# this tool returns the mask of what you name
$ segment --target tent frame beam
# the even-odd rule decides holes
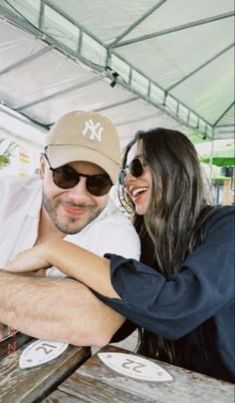
[[[135,22],[131,25],[121,34],[112,42],[109,44],[109,48],[117,47],[116,46],[117,44],[135,28],[139,25],[150,15],[154,12],[166,2],[168,0],[161,0],[148,11],[143,15]]]
[[[181,79],[176,82],[167,88],[167,92],[173,89],[185,81],[189,78],[190,78],[202,69],[214,61],[232,48],[234,47],[235,43],[234,41],[233,43],[228,46],[218,53],[212,57],[185,76]]]
[[[132,96],[132,97],[126,100],[118,102],[111,104],[108,106],[100,108],[96,108],[95,111],[97,112],[108,111],[110,109],[114,109],[114,108],[128,104],[137,100],[139,100],[139,97],[137,96]]]
[[[235,127],[235,124],[225,124],[223,125],[217,125],[216,128],[222,128],[231,127]]]
[[[117,84],[127,89],[135,95],[163,111],[183,124],[198,130],[202,133],[211,134],[216,127],[216,125],[226,113],[227,109],[213,125],[207,121],[196,112],[168,92],[197,72],[226,51],[229,47],[225,49],[187,75],[167,89],[163,89],[158,83],[151,80],[124,59],[115,53],[115,49],[128,44],[179,31],[227,18],[233,16],[235,12],[229,12],[174,27],[147,35],[141,36],[129,41],[122,41],[135,27],[139,25],[150,15],[165,3],[166,0],[158,0],[157,4],[149,10],[123,32],[119,36],[116,40],[109,45],[105,44],[99,40],[71,17],[67,15],[49,0],[40,0],[40,10],[38,14],[38,27],[26,19],[26,26],[25,31],[29,33],[40,37],[42,41],[74,60],[79,61],[99,73],[102,78],[106,77],[110,79],[110,71],[107,70],[110,65],[111,70],[116,72],[112,65],[112,57],[116,58],[125,64],[125,68],[129,69],[125,79],[124,80],[118,70]],[[64,18],[73,24],[78,30],[78,35],[74,37],[75,49],[71,48],[51,33],[43,32],[44,22],[47,17],[46,14],[45,6],[50,8]],[[88,58],[82,57],[85,40],[85,35],[89,37],[98,45],[103,47],[104,56],[103,63],[97,64]],[[62,90],[48,96],[21,106],[15,110],[20,111],[59,95],[66,93],[90,84],[93,80],[85,82]],[[6,17],[10,23],[21,27],[20,21],[17,16],[12,20],[12,16]],[[13,69],[28,59],[21,61],[16,64],[8,67]],[[136,86],[138,75],[140,80],[140,86]],[[96,76],[93,81],[98,81]]]
[[[30,62],[43,55],[52,49],[54,47],[51,45],[49,45],[39,50],[33,54],[26,58],[22,59],[16,63],[11,64],[11,65],[4,69],[0,71],[0,76],[9,72],[12,70],[22,66],[25,64]]]
[[[110,46],[110,48],[117,48],[143,41],[161,36],[177,32],[183,30],[202,25],[217,21],[222,19],[229,18],[234,16],[234,12],[230,12],[226,13],[220,14],[216,16],[198,20],[187,24],[184,24],[160,31],[149,34],[148,34],[134,38],[130,40],[123,41],[116,45]]]
[[[47,99],[52,99],[57,97],[58,96],[68,93],[76,89],[78,89],[83,88],[87,86],[103,79],[103,75],[100,75],[88,80],[81,83],[76,84],[72,86],[59,91],[55,92],[52,94],[36,100],[27,104],[22,105],[15,109],[18,112],[20,112],[25,109],[33,106],[40,103],[49,100]]]
[[[221,120],[232,107],[235,103],[235,101],[233,101],[225,110],[220,116],[214,123],[213,126],[214,128],[217,127],[217,123]]]

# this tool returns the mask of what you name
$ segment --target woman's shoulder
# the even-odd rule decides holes
[[[231,205],[217,205],[219,206],[215,206],[212,210],[212,214],[211,212],[210,218],[214,220],[218,220],[225,217],[230,217],[234,216],[235,210],[235,206]]]
[[[221,206],[223,205],[217,205],[219,206],[214,206],[211,211],[206,222],[206,226],[208,231],[217,231],[222,233],[224,231],[226,232],[226,236],[230,235],[231,237],[234,232],[235,222],[234,224],[235,212],[235,207],[231,205]]]

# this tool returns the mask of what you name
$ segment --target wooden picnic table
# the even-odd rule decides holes
[[[84,347],[68,346],[67,350],[62,355],[47,363],[39,366],[27,369],[21,369],[19,366],[19,358],[23,350],[36,340],[17,332],[16,335],[0,343],[0,403],[29,403],[41,401],[46,395],[52,391],[72,373],[86,360],[90,357],[91,351],[89,347]]]
[[[0,360],[4,357],[5,357],[11,354],[13,351],[18,349],[32,339],[31,337],[26,335],[19,332],[17,332],[14,337],[11,337],[4,340],[0,342]]]
[[[106,366],[99,358],[99,352],[122,352],[130,354],[130,358],[135,354],[114,346],[109,345],[104,348],[91,357],[63,382],[48,396],[43,401],[43,403],[70,403],[79,402],[102,403],[130,403],[134,402],[143,403],[208,403],[234,403],[234,385],[187,370],[158,361],[158,364],[168,372],[174,379],[168,382],[149,382],[136,380],[118,373]]]
[[[234,385],[190,371],[158,361],[157,363],[172,376],[172,380],[163,382],[152,382],[134,379],[115,371],[102,362],[99,353],[127,353],[130,361],[135,361],[136,357],[142,357],[113,345],[108,345],[91,356],[89,347],[78,347],[70,346],[62,355],[50,362],[30,369],[19,369],[19,358],[23,350],[36,340],[18,333],[13,339],[18,339],[16,352],[6,354],[6,346],[0,343],[0,351],[5,352],[0,358],[0,403],[7,403],[70,403],[79,402],[102,403],[130,403],[135,402],[144,403],[210,403],[230,403],[234,402]]]

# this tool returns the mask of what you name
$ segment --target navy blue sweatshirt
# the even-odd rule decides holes
[[[158,334],[168,340],[173,340],[180,366],[231,382],[235,380],[234,357],[234,209],[231,205],[216,208],[206,223],[204,240],[184,261],[178,273],[172,275],[167,279],[154,269],[140,262],[128,259],[113,254],[105,255],[111,260],[111,283],[121,299],[109,298],[96,293],[101,300],[139,326],[154,334]]]

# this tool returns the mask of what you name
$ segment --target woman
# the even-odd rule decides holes
[[[142,328],[142,341],[139,352],[151,357],[155,357],[189,369],[232,382],[234,381],[234,241],[234,209],[230,206],[210,206],[205,202],[200,166],[194,146],[182,133],[167,129],[160,128],[143,132],[139,131],[126,150],[120,175],[120,196],[124,205],[133,212],[133,222],[139,233],[142,245],[142,254],[140,262],[113,255],[101,258],[62,240],[42,244],[18,256],[6,269],[18,271],[34,270],[55,265],[67,275],[79,280],[95,291],[98,298]]]

